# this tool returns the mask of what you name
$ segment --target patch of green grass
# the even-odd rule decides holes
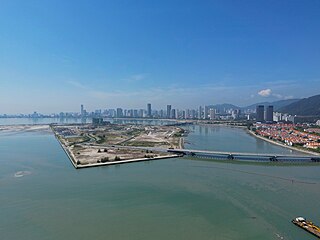
[[[97,144],[101,144],[106,142],[106,141],[105,137],[101,136],[97,137],[99,138],[96,142]]]
[[[138,141],[134,141],[132,142],[128,142],[127,145],[131,146],[135,146],[148,147],[152,147],[156,146],[157,143],[149,142]]]

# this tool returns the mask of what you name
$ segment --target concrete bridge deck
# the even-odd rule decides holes
[[[214,154],[230,154],[234,155],[253,156],[270,156],[287,157],[291,156],[300,157],[316,157],[313,155],[293,155],[289,155],[270,153],[265,153],[239,152],[235,152],[217,151],[200,150],[188,149],[170,149],[167,151],[172,151],[184,153],[195,153]]]
[[[287,155],[271,153],[259,153],[237,152],[233,152],[211,151],[200,150],[184,149],[168,149],[168,153],[169,152],[191,156],[203,158],[219,159],[230,160],[256,161],[266,161],[279,162],[277,161],[284,162],[320,162],[320,157],[312,155]]]

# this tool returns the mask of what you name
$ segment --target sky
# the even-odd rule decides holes
[[[87,110],[117,108],[146,108],[146,103],[152,103],[153,108],[164,109],[167,104],[172,104],[174,108],[195,108],[201,105],[228,103],[243,106],[258,102],[307,97],[320,93],[320,0],[255,0],[231,1],[227,0],[215,1],[163,0],[159,1],[121,0],[112,1],[84,0],[0,0],[0,113],[29,113],[34,111],[49,113],[65,111],[72,112],[79,111],[81,103]]]

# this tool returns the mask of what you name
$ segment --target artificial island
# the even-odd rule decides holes
[[[180,154],[169,152],[168,149],[179,149],[183,148],[183,137],[186,133],[184,129],[177,126],[172,126],[148,125],[150,126],[131,124],[113,124],[103,121],[90,124],[70,124],[64,125],[52,124],[51,128],[62,147],[70,159],[75,168],[79,168],[115,164],[159,159],[176,157]]]

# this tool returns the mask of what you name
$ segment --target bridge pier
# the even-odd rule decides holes
[[[268,159],[272,162],[277,162],[278,161],[277,156],[273,156]]]
[[[314,162],[320,162],[320,157],[315,157],[311,158],[311,161]]]

